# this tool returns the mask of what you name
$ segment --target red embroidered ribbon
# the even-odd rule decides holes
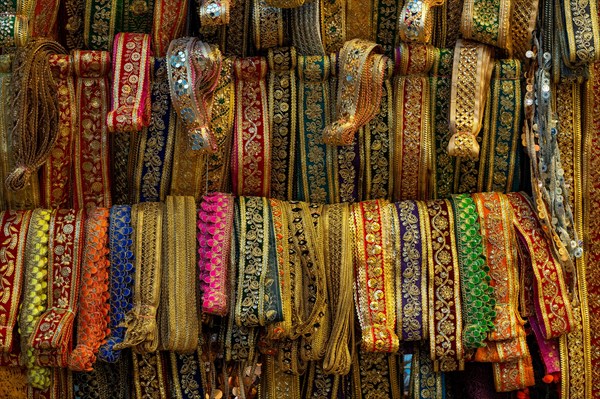
[[[39,366],[67,367],[69,353],[72,346],[72,333],[76,310],[79,282],[79,273],[83,243],[83,225],[84,211],[60,209],[53,213],[50,221],[48,267],[48,309],[41,317],[32,334],[29,343],[35,352]]]
[[[535,296],[535,305],[542,334],[547,339],[555,338],[571,331],[573,320],[571,305],[565,285],[561,265],[554,255],[529,200],[522,193],[512,193],[507,195],[514,214],[514,220],[517,236],[526,247],[530,255],[535,278],[534,290]]]
[[[76,76],[76,90],[78,113],[78,131],[75,138],[74,165],[74,189],[73,205],[76,210],[90,206],[105,207],[111,207],[111,197],[109,167],[109,144],[105,121],[108,104],[108,74],[110,70],[110,56],[108,52],[98,51],[74,51],[72,56],[74,69]]]
[[[270,191],[271,161],[270,124],[267,109],[267,92],[266,85],[267,63],[264,57],[250,57],[248,58],[238,58],[234,60],[235,80],[235,92],[236,104],[234,124],[234,144],[232,156],[232,183],[234,196],[256,196],[269,197]]]
[[[154,7],[154,13],[152,33],[152,40],[155,57],[164,57],[167,53],[168,48],[171,41],[181,36],[185,25],[188,7],[188,0],[155,0]]]
[[[149,125],[151,111],[150,88],[150,60],[152,55],[150,45],[150,36],[146,34],[130,33],[118,33],[115,37],[113,48],[113,62],[112,75],[113,79],[112,98],[112,107],[106,118],[109,132],[137,132]]]
[[[6,211],[0,213],[0,333],[0,353],[12,353],[15,341],[14,336],[17,319],[20,307],[21,294],[23,283],[26,240],[31,215],[31,211]]]
[[[100,345],[104,343],[105,337],[111,332],[108,328],[109,316],[108,268],[109,264],[108,255],[108,222],[109,210],[105,208],[95,208],[89,212],[86,225],[86,243],[82,262],[77,331],[77,346],[70,355],[69,362],[69,369],[76,371],[91,371]]]
[[[72,165],[77,113],[75,106],[75,90],[73,76],[73,70],[70,56],[54,54],[50,56],[49,61],[57,86],[57,95],[59,110],[59,133],[58,138],[51,152],[48,160],[42,169],[41,190],[42,206],[50,209],[71,208],[72,182]]]

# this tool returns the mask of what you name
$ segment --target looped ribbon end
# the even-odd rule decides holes
[[[344,146],[348,146],[353,144],[355,134],[358,129],[355,124],[346,120],[342,119],[334,122],[327,126],[323,131],[323,139],[324,143],[329,145]]]
[[[456,132],[451,138],[449,142],[447,150],[449,155],[454,157],[463,158],[471,160],[477,160],[479,157],[480,147],[477,141],[475,136],[468,132]]]
[[[152,306],[143,305],[138,307],[137,307],[127,315],[123,326],[127,328],[124,340],[123,341],[114,345],[112,350],[122,350],[129,347],[135,347],[142,344],[156,342],[155,338],[157,337],[156,312],[156,308]]]
[[[398,20],[399,34],[402,41],[407,42],[417,42],[426,44],[430,42],[433,31],[433,13],[428,2],[420,0],[407,0],[404,6],[401,10]]]
[[[96,356],[93,350],[89,346],[83,345],[78,345],[69,356],[68,365],[69,363],[69,369],[73,371],[86,372],[92,371],[94,367],[92,367],[96,360]]]
[[[19,166],[8,175],[5,182],[8,189],[14,192],[19,191],[27,187],[30,183],[30,179],[32,174],[32,170],[27,166]]]
[[[368,352],[391,353],[396,353],[399,348],[399,339],[395,332],[386,326],[380,324],[376,324],[362,329],[362,342],[361,344],[363,349]]]

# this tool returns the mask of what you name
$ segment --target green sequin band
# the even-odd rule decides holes
[[[464,325],[463,330],[463,342],[466,349],[475,349],[483,346],[488,332],[494,328],[495,310],[495,301],[493,289],[490,285],[489,268],[485,261],[476,204],[469,194],[461,194],[450,197],[456,219],[455,223],[461,283],[461,292],[462,296]]]

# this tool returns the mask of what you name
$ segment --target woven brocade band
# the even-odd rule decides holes
[[[487,102],[483,132],[479,170],[477,181],[477,192],[512,192],[518,182],[519,172],[518,168],[520,128],[522,123],[521,70],[521,63],[517,60],[499,60],[494,62],[494,70]]]
[[[117,362],[121,356],[121,352],[113,348],[115,344],[121,343],[125,335],[125,328],[123,324],[126,314],[133,309],[134,265],[134,258],[133,229],[131,207],[127,205],[116,205],[111,208],[109,221],[110,259],[110,320],[109,324],[110,334],[105,344],[100,348],[98,357],[103,361],[112,363]]]
[[[494,290],[490,285],[489,268],[486,264],[484,255],[477,210],[474,202],[469,194],[461,194],[450,197],[455,218],[457,250],[460,270],[463,313],[463,341],[465,349],[475,349],[483,346],[488,333],[494,328],[493,320],[495,319],[495,303]]]
[[[428,281],[429,305],[429,328],[430,354],[433,361],[435,371],[455,371],[464,369],[464,350],[462,336],[463,328],[462,301],[460,287],[460,273],[455,234],[454,215],[451,204],[446,200],[439,200],[426,202],[427,210],[424,220],[426,227],[427,249],[429,268]]]
[[[281,296],[276,267],[275,239],[269,202],[265,198],[255,197],[239,197],[236,201],[236,231],[239,259],[236,306],[233,312],[237,326],[256,327],[282,321]]]
[[[327,54],[336,53],[342,48],[344,43],[346,40],[346,29],[345,25],[346,17],[346,0],[331,0],[329,1],[321,2],[321,35],[326,55]]]
[[[412,398],[444,399],[446,397],[445,392],[446,387],[444,374],[439,372],[435,372],[428,348],[424,345],[415,345],[413,352],[411,364],[411,369],[409,385],[409,397]]]
[[[135,273],[133,295],[133,309],[128,312],[123,323],[126,328],[125,336],[122,342],[114,344],[113,348],[117,350],[132,347],[138,353],[148,353],[156,351],[159,339],[156,318],[160,297],[161,267],[162,243],[163,203],[143,203],[133,206],[131,212],[134,226],[135,242],[134,246],[136,255],[134,262]]]
[[[259,196],[269,197],[270,193],[271,169],[271,145],[270,116],[268,112],[267,90],[266,86],[267,64],[266,59],[262,57],[253,57],[249,58],[236,58],[234,62],[236,111],[234,122],[234,139],[232,159],[232,183],[234,195]]]
[[[169,389],[172,398],[191,399],[201,398],[203,391],[207,388],[203,385],[201,367],[202,367],[201,358],[201,351],[199,350],[184,354],[169,353],[171,378],[169,380]]]
[[[477,137],[482,126],[485,107],[490,80],[493,69],[492,57],[493,51],[491,47],[481,44],[464,40],[458,40],[454,52],[454,59],[452,76],[453,82],[451,91],[450,114],[450,130],[452,134],[448,146],[448,152],[450,156],[455,156],[460,158],[475,159],[479,158],[479,145],[477,141]]]
[[[67,367],[72,347],[72,336],[77,306],[84,235],[84,211],[67,210],[63,209],[54,212],[50,218],[48,253],[48,309],[40,318],[28,342],[36,354],[37,363],[43,366]]]
[[[265,49],[282,46],[284,39],[284,28],[283,9],[268,5],[266,0],[253,0],[253,29],[254,45],[257,50]]]
[[[47,307],[47,295],[48,251],[48,238],[49,224],[51,217],[51,211],[40,209],[35,209],[32,214],[29,229],[27,234],[24,285],[23,292],[28,294],[23,296],[19,318],[19,323],[21,338],[21,347],[23,351],[23,362],[28,370],[28,383],[37,388],[44,388],[50,386],[50,370],[40,367],[36,363],[36,354],[29,344],[30,339],[39,320]]]
[[[332,145],[351,145],[358,129],[366,124],[374,117],[380,106],[383,76],[387,58],[377,55],[382,49],[375,43],[359,39],[355,39],[345,43],[339,54],[338,64],[340,68],[338,80],[334,121],[323,130],[323,139],[325,143]]]
[[[513,53],[514,57],[519,60],[525,60],[526,54],[532,47],[532,37],[536,24],[539,0],[516,0],[511,4],[510,31]]]
[[[333,160],[332,149],[323,143],[322,131],[329,122],[329,105],[330,93],[329,86],[330,62],[329,57],[317,56],[298,56],[298,113],[299,117],[298,126],[298,150],[300,165],[300,170],[296,177],[297,187],[293,194],[302,200],[317,203],[335,203],[335,177],[332,163],[327,160]]]
[[[571,306],[564,280],[562,269],[553,254],[535,214],[534,208],[526,197],[518,192],[507,195],[515,217],[514,223],[517,233],[517,238],[523,242],[531,257],[535,280],[534,291],[536,295],[535,300],[536,310],[541,318],[540,327],[546,339],[555,338],[571,331],[573,324],[573,318]]]
[[[106,335],[111,332],[108,328],[109,318],[109,296],[108,287],[109,273],[108,246],[109,210],[105,208],[95,208],[88,212],[86,224],[86,235],[81,272],[81,283],[79,299],[77,330],[77,345],[69,357],[69,369],[76,371],[91,371],[97,355],[100,345],[104,342]]]
[[[200,281],[200,286],[202,294],[202,312],[223,316],[227,315],[229,302],[228,271],[230,258],[231,236],[233,225],[234,200],[231,195],[216,193],[204,196],[198,212],[198,249],[199,257],[198,262]]]
[[[397,255],[396,260],[396,290],[397,332],[402,341],[420,341],[428,338],[428,303],[427,290],[428,262],[425,225],[424,221],[426,209],[423,202],[413,201],[401,201],[394,204],[398,224],[395,228],[395,242]]]
[[[152,44],[153,52],[155,57],[165,57],[171,41],[181,36],[185,26],[189,0],[155,0],[152,30]]]
[[[111,207],[111,187],[109,171],[109,147],[108,136],[105,122],[109,99],[108,84],[108,77],[110,70],[110,56],[108,52],[92,51],[74,51],[72,57],[73,66],[76,78],[76,90],[77,122],[78,130],[75,135],[74,166],[74,183],[73,206],[77,209],[90,206]]]
[[[350,396],[353,398],[366,399],[371,397],[378,398],[401,399],[403,396],[400,388],[398,375],[399,369],[399,360],[396,354],[369,353],[363,350],[358,350],[355,355],[351,375]]]
[[[460,30],[464,39],[469,39],[504,49],[512,54],[511,32],[512,26],[510,25],[511,11],[511,0],[465,0],[463,4],[463,9]]]
[[[293,191],[297,126],[296,121],[297,112],[296,105],[296,51],[294,47],[284,48],[269,49],[268,56],[269,69],[268,80],[269,115],[271,116],[272,150],[271,196],[278,199],[287,200],[293,199]]]
[[[0,352],[8,353],[12,352],[15,342],[15,330],[21,302],[21,295],[24,284],[25,274],[26,242],[32,211],[10,211],[0,212],[0,240],[2,247],[0,254],[0,279],[3,291],[0,306]]]
[[[580,2],[572,0],[562,0],[555,3],[556,8],[554,25],[560,40],[560,48],[562,55],[562,61],[569,67],[573,68],[594,62],[600,59],[600,29],[598,21],[598,9],[597,2],[592,1],[588,2]]]
[[[217,152],[208,155],[207,170],[207,192],[229,191],[231,186],[230,171],[230,162],[235,105],[235,86],[233,80],[233,71],[232,73],[233,62],[231,58],[223,58],[222,63],[221,74],[218,81],[218,85],[215,92],[212,110],[212,119],[210,124],[210,128],[214,135],[217,146]]]
[[[214,92],[217,86],[221,68],[221,54],[218,48],[209,45],[195,38],[186,37],[171,41],[167,56],[167,66],[169,74],[169,83],[173,106],[186,129],[189,137],[189,145],[192,150],[215,152],[217,149],[215,139],[209,127],[211,119],[211,110]]]
[[[398,14],[398,28],[399,36],[403,42],[416,42],[424,44],[429,44],[432,38],[434,27],[434,11],[433,6],[438,6],[444,3],[444,1],[418,0],[407,0],[404,5],[400,10]]]
[[[113,52],[113,65],[112,72],[113,82],[111,111],[107,114],[106,121],[109,132],[135,133],[148,126],[150,117],[150,61],[151,55],[150,36],[145,34],[125,33],[118,33],[115,37]]]
[[[167,382],[167,375],[166,352],[156,351],[144,354],[132,353],[133,359],[133,381],[135,396],[137,398],[164,398],[169,397]]]
[[[131,192],[132,202],[151,202],[164,201],[170,190],[171,176],[175,138],[175,115],[171,108],[166,62],[164,58],[155,58],[152,70],[151,94],[152,104],[151,118],[149,127],[142,130],[133,144],[132,149],[135,164],[133,168],[133,180],[131,184]]]
[[[355,282],[355,300],[362,332],[362,338],[361,347],[367,352],[396,352],[399,347],[399,341],[395,331],[396,321],[396,307],[393,283],[395,276],[391,255],[389,231],[392,207],[385,201],[376,200],[363,202],[351,206],[352,220],[350,224],[352,233],[356,241],[354,249]]]
[[[429,172],[432,168],[430,143],[432,138],[432,130],[430,120],[430,80],[427,74],[433,65],[434,59],[434,52],[432,47],[427,45],[412,45],[402,44],[396,51],[396,66],[399,70],[399,75],[395,79],[395,112],[397,117],[395,132],[396,141],[395,146],[395,166],[394,200],[427,199],[430,191],[429,182]]]
[[[191,352],[197,348],[199,332],[196,291],[196,286],[194,282],[196,275],[196,205],[193,197],[174,196],[167,196],[163,224],[163,248],[161,292],[161,297],[158,323],[160,328],[160,347],[164,350],[180,352]]]
[[[51,209],[68,208],[72,206],[71,197],[73,190],[72,184],[73,156],[73,145],[76,136],[77,116],[75,89],[73,76],[72,57],[64,55],[52,55],[49,60],[55,78],[57,82],[57,96],[59,111],[59,135],[46,163],[42,168],[41,187],[42,206]]]

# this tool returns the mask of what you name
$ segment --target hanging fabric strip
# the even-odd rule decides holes
[[[326,374],[323,369],[321,362],[314,361],[309,364],[309,369],[304,375],[302,383],[304,392],[303,397],[308,398],[335,398],[339,396],[341,389],[340,390],[341,380],[340,376],[332,374]]]
[[[332,159],[331,149],[323,143],[322,130],[329,122],[329,110],[328,106],[330,97],[328,76],[330,72],[329,57],[315,56],[306,57],[298,56],[298,113],[299,117],[298,146],[296,166],[299,170],[297,174],[297,188],[295,194],[298,199],[318,203],[334,203],[334,177],[332,163],[326,160]]]
[[[138,353],[148,353],[153,352],[157,349],[159,340],[156,319],[160,298],[162,239],[163,203],[143,203],[133,206],[131,212],[134,221],[135,245],[135,266],[133,309],[127,313],[123,324],[126,328],[125,335],[122,342],[114,344],[113,349],[117,350],[132,347]]]
[[[573,68],[591,63],[600,59],[600,27],[598,21],[598,11],[597,2],[593,1],[587,2],[580,2],[573,0],[562,0],[555,3],[556,8],[554,25],[560,40],[560,48],[562,55],[562,60],[568,67]]]
[[[461,158],[474,159],[479,159],[479,145],[476,139],[482,126],[488,90],[493,67],[492,59],[493,49],[486,45],[461,39],[457,41],[454,54],[450,108],[450,130],[452,134],[448,146],[448,155]]]
[[[132,192],[131,182],[135,183],[132,176],[135,158],[135,146],[138,140],[138,132],[133,133],[121,132],[116,132],[109,135],[110,145],[110,156],[111,184],[112,202],[116,204],[124,204],[132,202]]]
[[[462,305],[463,321],[463,341],[465,349],[476,349],[483,346],[489,332],[494,329],[495,305],[494,289],[490,285],[491,278],[486,274],[489,270],[484,255],[477,210],[474,202],[470,195],[466,194],[452,195],[451,202],[455,217],[456,239],[460,273],[460,283],[463,301]]]
[[[354,328],[353,277],[351,239],[347,226],[350,222],[350,209],[348,204],[336,204],[324,207],[322,229],[323,247],[325,251],[324,258],[328,268],[327,281],[331,315],[331,334],[328,341],[323,367],[324,372],[329,374],[346,375],[350,370],[354,348]]]
[[[117,132],[130,133],[137,132],[148,126],[150,117],[150,58],[152,54],[150,46],[150,36],[145,34],[125,33],[118,33],[115,37],[113,49],[113,60],[112,77],[113,81],[111,109],[106,118],[107,127],[109,132]]]
[[[72,349],[73,330],[79,294],[80,270],[82,259],[85,214],[83,210],[71,210],[61,209],[53,213],[50,220],[48,248],[49,255],[48,270],[48,310],[40,317],[29,340],[29,344],[36,354],[37,363],[42,366],[67,367],[68,359]]]
[[[429,324],[430,354],[434,363],[434,371],[455,371],[464,369],[464,350],[462,338],[463,325],[462,304],[460,289],[460,274],[455,236],[454,214],[450,204],[447,200],[427,201],[427,213],[425,218],[427,249],[429,260],[428,288],[429,298]]]
[[[72,191],[73,150],[76,134],[77,116],[75,91],[73,75],[72,58],[66,55],[50,55],[49,62],[57,83],[57,96],[59,111],[59,135],[47,161],[42,168],[41,187],[42,206],[51,209],[68,208],[72,206],[71,195]]]
[[[486,106],[484,129],[481,148],[480,165],[478,176],[477,192],[513,192],[518,185],[520,172],[519,163],[520,153],[519,140],[520,136],[522,100],[521,95],[521,63],[517,60],[499,60],[494,62],[494,70]]]
[[[29,229],[27,234],[24,285],[23,293],[28,291],[29,295],[24,295],[19,316],[19,323],[21,338],[21,347],[24,353],[23,359],[28,371],[28,384],[37,388],[49,387],[50,383],[50,370],[37,365],[37,354],[29,344],[30,339],[42,315],[47,310],[47,293],[42,283],[47,283],[49,227],[52,211],[41,209],[35,209],[32,214]]]
[[[57,40],[57,19],[60,2],[59,0],[37,0],[33,2],[23,1],[21,8],[24,15],[28,16],[31,32],[31,37],[42,37],[49,38],[53,40]],[[29,4],[31,8],[26,7]]]
[[[193,196],[198,203],[205,192],[206,184],[205,178],[206,174],[206,155],[200,151],[192,150],[189,144],[189,137],[184,124],[181,118],[176,116],[174,111],[171,116],[173,119],[171,123],[175,123],[175,138],[170,195],[181,196]]]
[[[534,208],[525,195],[520,193],[512,193],[507,195],[514,214],[514,222],[518,237],[526,246],[531,258],[536,281],[534,287],[536,295],[536,310],[540,319],[542,332],[546,339],[555,338],[571,331],[574,322],[571,304],[565,284],[562,269],[552,252],[535,214]]]
[[[561,394],[575,399],[591,397],[592,387],[591,369],[592,365],[590,357],[591,348],[590,325],[590,318],[588,306],[588,288],[587,264],[580,250],[574,253],[576,270],[572,272],[567,271],[566,280],[573,282],[573,287],[571,292],[573,321],[571,332],[561,337],[559,341],[561,356]],[[582,168],[583,162],[583,148],[584,138],[582,128],[582,93],[581,86],[576,82],[561,81],[556,88],[556,109],[558,113],[558,128],[557,141],[563,171],[563,175],[568,191],[563,193],[574,214],[574,229],[578,237],[584,237],[583,180]]]
[[[214,135],[217,147],[217,152],[208,155],[207,176],[207,192],[230,192],[231,179],[230,174],[232,137],[235,106],[235,86],[233,80],[233,62],[231,58],[224,58],[222,61],[222,67],[217,87],[215,90],[210,128]]]
[[[413,353],[411,359],[409,390],[409,398],[414,399],[446,399],[446,387],[444,374],[439,372],[435,372],[428,348],[422,344],[418,344],[413,347]]]
[[[284,41],[284,26],[283,9],[269,5],[267,0],[253,0],[253,30],[254,46],[257,50],[261,50],[282,46]]]
[[[338,84],[336,98],[335,120],[323,130],[323,139],[326,144],[333,145],[351,145],[358,129],[373,119],[380,106],[383,78],[388,57],[378,56],[381,51],[381,47],[375,43],[364,40],[355,39],[345,43],[339,55],[338,62],[340,69],[338,76]]]
[[[0,243],[2,243],[2,251],[0,258],[0,281],[2,281],[2,300],[0,304],[0,352],[9,353],[19,346],[16,342],[15,331],[21,303],[21,295],[23,291],[25,274],[26,242],[32,211],[10,211],[0,212]]]
[[[269,115],[271,116],[272,150],[271,197],[283,200],[293,200],[293,190],[297,126],[296,121],[297,112],[296,105],[296,51],[294,47],[282,47],[274,49],[269,49],[268,56],[269,69],[268,78],[269,90],[268,94],[269,102]]]
[[[161,295],[161,303],[158,320],[160,335],[160,346],[162,350],[186,353],[193,351],[198,347],[198,341],[199,331],[196,292],[196,284],[193,284],[196,276],[196,205],[193,197],[174,196],[167,196],[165,205],[163,227],[163,240]]]
[[[392,354],[370,353],[361,350],[357,350],[353,363],[351,379],[351,397],[359,399],[378,398],[401,399],[403,396],[399,385],[398,368],[399,366],[397,356]]]
[[[200,399],[205,397],[203,390],[201,371],[200,355],[199,350],[186,354],[179,354],[171,352],[169,354],[171,377],[168,381],[172,382],[169,389],[172,398],[183,399]]]
[[[364,156],[364,162],[360,162],[359,169],[362,165],[359,181],[363,180],[363,186],[358,189],[363,192],[359,196],[362,200],[379,199],[392,199],[394,181],[393,177],[393,158],[395,143],[394,127],[395,119],[394,113],[393,88],[392,77],[394,65],[392,61],[388,59],[383,82],[381,103],[378,111],[374,118],[364,126],[360,136],[359,146],[364,148],[361,152]],[[342,152],[345,148],[338,148],[338,153]],[[341,158],[338,157],[338,165]]]
[[[400,6],[396,0],[392,1],[386,0],[376,0],[373,5],[374,17],[373,26],[374,30],[372,36],[373,40],[381,45],[384,53],[389,57],[393,57],[395,48],[398,40],[398,15],[400,12]]]
[[[170,42],[175,39],[182,36],[184,29],[188,7],[188,0],[154,0],[154,13],[152,21],[152,48],[155,57],[165,57],[169,46]]]
[[[74,167],[74,182],[73,205],[76,209],[85,208],[89,206],[111,207],[111,186],[109,174],[109,144],[105,121],[108,104],[108,76],[110,69],[110,56],[108,52],[90,51],[74,51],[72,57],[74,70],[76,77],[76,90],[78,114],[77,126],[79,126],[75,136]]]
[[[94,208],[88,212],[86,224],[85,246],[83,250],[83,260],[81,268],[81,284],[80,288],[77,324],[77,345],[69,357],[69,368],[74,371],[91,371],[96,359],[96,355],[100,346],[110,332],[108,325],[109,321],[108,286],[109,275],[108,244],[109,210],[105,208]]]
[[[584,183],[584,241],[589,243],[586,258],[588,264],[587,271],[587,282],[590,323],[590,343],[593,348],[600,348],[600,295],[600,163],[600,63],[596,62],[590,65],[589,69],[590,75],[586,85],[585,96],[586,102],[585,137],[583,157],[583,176],[586,176]],[[600,393],[600,351],[594,350],[590,352],[592,397],[598,397]]]
[[[561,373],[560,360],[559,343],[557,339],[548,340],[543,337],[539,322],[536,316],[533,316],[528,319],[532,330],[535,336],[539,349],[542,360],[544,364],[546,374]]]
[[[434,20],[435,10],[440,8],[433,9],[433,6],[439,6],[448,2],[436,0],[435,1],[427,0],[407,0],[398,12],[398,31],[400,39],[404,42],[415,42],[423,44],[430,44],[434,31]]]
[[[170,397],[166,379],[167,377],[165,353],[157,351],[144,354],[132,353],[133,365],[133,382],[136,398],[165,398]]]
[[[238,195],[252,195],[268,197],[270,193],[271,167],[271,142],[270,119],[267,108],[268,107],[266,86],[267,64],[266,59],[262,57],[254,57],[250,58],[238,58],[234,60],[234,70],[236,82],[236,110],[234,126],[234,143],[232,159],[232,172],[233,194]]]
[[[276,265],[275,240],[269,203],[265,198],[253,197],[238,197],[236,201],[236,235],[239,234],[239,243],[238,252],[239,256],[236,306],[233,315],[238,326],[255,327],[282,321],[281,298],[279,283],[278,279],[273,277],[278,275],[272,271]],[[271,290],[275,290],[276,295],[270,295]]]
[[[198,262],[200,281],[200,286],[202,294],[202,312],[209,314],[224,316],[228,313],[229,292],[228,281],[228,271],[230,259],[230,251],[233,225],[234,199],[230,194],[212,193],[204,197],[198,212],[198,246],[199,258]]]
[[[535,385],[534,373],[531,356],[527,351],[525,358],[505,363],[494,363],[493,366],[495,387],[497,392],[509,392],[523,389]]]
[[[489,341],[499,341],[512,339],[517,337],[522,329],[524,322],[520,317],[518,312],[519,274],[515,248],[516,242],[512,225],[512,213],[507,198],[503,195],[496,193],[479,193],[473,195],[479,218],[480,228],[487,264],[489,268],[490,284],[494,289],[495,309],[494,329],[488,333]]]
[[[277,399],[281,398],[296,399],[301,399],[300,384],[300,380],[299,376],[286,373],[282,371],[277,362],[273,356],[267,356],[263,364],[264,369],[263,374],[263,384],[261,388],[265,395],[265,399]]]
[[[426,208],[422,201],[402,201],[394,204],[398,225],[395,229],[396,263],[397,332],[402,341],[422,341],[428,337],[428,304],[427,289],[428,259],[425,226]]]
[[[396,320],[396,307],[393,282],[395,274],[391,258],[392,255],[388,235],[392,208],[384,201],[375,200],[363,202],[352,205],[352,220],[350,224],[353,236],[357,243],[354,255],[355,277],[355,300],[362,333],[361,348],[368,352],[396,352],[399,347],[398,337],[395,332]]]
[[[146,34],[150,34],[153,26],[154,8],[155,0],[113,0],[113,8],[117,8],[116,21],[116,32],[137,32]]]
[[[171,42],[167,56],[167,64],[171,97],[173,105],[185,127],[189,138],[189,145],[191,149],[203,152],[215,152],[217,148],[214,136],[209,128],[214,90],[216,89],[221,69],[221,53],[217,48],[191,37],[183,37]]]
[[[342,48],[344,43],[346,40],[346,4],[347,0],[330,0],[328,1],[321,2],[321,8],[320,12],[321,20],[321,35],[323,42],[324,49],[326,54],[336,53]]]
[[[118,6],[113,4],[116,0],[85,0],[84,25],[84,39],[85,47],[91,50],[102,50],[109,51],[114,39],[116,16]]]
[[[453,193],[454,171],[454,160],[448,155],[447,150],[448,145],[451,134],[449,128],[451,88],[452,80],[453,53],[451,49],[441,49],[434,52],[434,63],[430,74],[431,84],[431,110],[432,130],[435,159],[432,164],[436,173],[433,174],[434,198],[447,198]]]
[[[430,123],[430,82],[426,75],[433,65],[435,53],[432,46],[403,44],[396,49],[396,66],[399,70],[399,76],[395,77],[396,121],[395,137],[397,138],[395,152],[396,170],[394,174],[396,178],[394,184],[395,200],[420,199],[427,199],[430,191],[428,176],[432,168],[430,149],[428,144],[431,140],[432,129]]]
[[[111,208],[109,224],[110,272],[110,320],[109,324],[110,334],[104,345],[100,347],[98,358],[105,362],[116,363],[121,357],[121,352],[113,349],[114,345],[122,342],[125,335],[126,328],[123,324],[126,314],[133,309],[134,267],[134,255],[135,247],[133,241],[135,225],[135,220],[129,205],[116,205]]]
[[[151,94],[152,108],[150,124],[147,129],[142,129],[134,146],[135,165],[133,173],[132,192],[132,202],[153,202],[164,201],[170,190],[172,165],[175,140],[175,123],[170,101],[166,62],[164,58],[155,58],[152,70]]]
[[[231,56],[233,55],[241,57],[247,57],[249,47],[248,43],[251,37],[250,30],[251,24],[250,20],[251,14],[251,8],[252,0],[234,0],[230,12],[230,23],[226,26],[225,49],[225,54]]]
[[[526,340],[526,333],[524,329],[520,327],[519,335],[515,338],[499,341],[485,341],[483,347],[478,348],[475,354],[474,360],[477,362],[484,362],[499,363],[510,362],[521,359],[525,356],[528,351],[528,348]]]
[[[67,49],[70,51],[75,50],[79,50],[84,48],[84,30],[85,8],[85,1],[75,0],[67,0],[62,2],[62,7],[60,11],[61,15],[64,15],[64,23],[66,23],[63,30]]]
[[[470,39],[482,43],[487,44],[507,50],[508,54],[512,54],[511,30],[514,27],[510,25],[511,11],[511,0],[465,0],[463,4],[463,8],[460,28],[463,39]]]
[[[295,8],[291,10],[291,20],[292,42],[299,54],[306,56],[325,56],[325,50],[323,45],[323,41],[321,29],[321,15],[320,2],[310,1],[299,7]]]

